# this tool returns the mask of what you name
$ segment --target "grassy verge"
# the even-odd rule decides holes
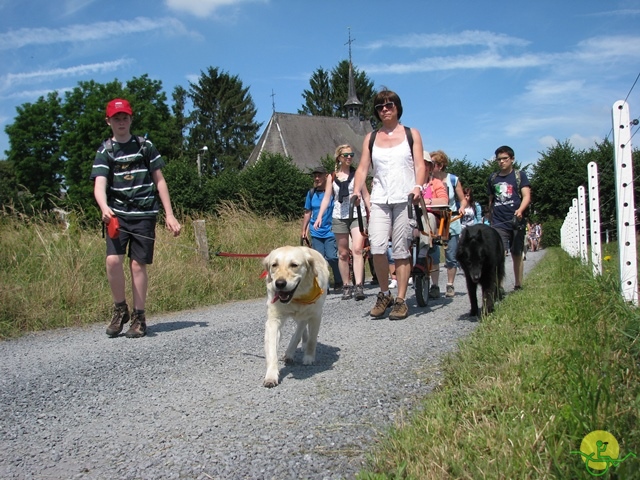
[[[369,470],[361,472],[359,479],[407,478],[426,479],[458,479],[591,478],[579,454],[571,453],[579,450],[583,437],[595,429],[609,431],[619,441],[621,458],[630,451],[640,456],[640,313],[622,301],[617,284],[608,274],[593,280],[590,271],[559,249],[549,249],[544,259],[526,280],[524,290],[505,299],[494,313],[485,319],[474,334],[461,343],[460,349],[444,361],[444,382],[434,394],[425,399],[423,409],[412,417],[404,419],[387,434],[370,456]],[[630,458],[609,470],[604,478],[640,478],[640,458]]]
[[[10,215],[0,216],[0,339],[16,336],[26,332],[101,322],[110,317],[111,297],[105,273],[105,244],[100,231],[83,231],[73,226],[64,232],[61,227],[37,218],[20,218]],[[154,262],[149,268],[149,288],[147,310],[150,315],[264,296],[264,280],[260,279],[262,267],[260,258],[229,258],[212,255],[207,263],[197,255],[191,219],[186,219],[182,235],[174,239],[160,222],[156,230],[157,238]],[[286,244],[296,245],[299,241],[299,222],[286,222],[273,218],[265,219],[231,205],[225,205],[216,217],[205,218],[210,252],[221,251],[239,253],[267,253],[273,248]],[[128,280],[128,302],[132,304]]]

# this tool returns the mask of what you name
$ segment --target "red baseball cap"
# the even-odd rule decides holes
[[[107,118],[110,118],[118,113],[122,112],[133,116],[133,112],[129,103],[127,100],[117,98],[112,100],[107,104],[106,113]]]

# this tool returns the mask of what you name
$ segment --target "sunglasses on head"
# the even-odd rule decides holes
[[[342,153],[341,156],[345,158],[349,157],[353,157],[356,155],[353,153]]]
[[[386,108],[389,110],[393,109],[394,105],[395,106],[394,102],[387,102],[383,104],[379,104],[375,105],[375,107],[376,111],[380,112],[384,109]]]

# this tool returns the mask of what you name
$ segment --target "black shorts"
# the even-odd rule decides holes
[[[507,230],[503,229],[494,227],[496,231],[497,230],[501,237],[506,251],[507,247],[512,255],[519,256],[523,254],[524,249],[525,229]]]
[[[154,252],[156,218],[132,219],[127,220],[122,217],[118,217],[120,228],[119,238],[113,239],[106,235],[106,255],[125,255],[128,246],[128,257],[136,261],[141,264],[152,264]]]

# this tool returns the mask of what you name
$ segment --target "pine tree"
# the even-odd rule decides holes
[[[239,170],[244,167],[257,140],[257,133],[261,125],[255,122],[256,108],[251,96],[237,76],[232,76],[210,66],[206,73],[202,71],[198,83],[190,83],[189,96],[194,106],[189,118],[188,152],[194,159],[198,151],[205,146],[209,147],[203,162],[203,173],[214,175],[225,169]]]
[[[346,117],[346,112],[344,105],[348,99],[349,83],[349,60],[343,60],[329,73],[321,67],[312,74],[310,81],[310,90],[304,90],[303,95],[305,102],[298,113],[302,114],[338,117]],[[364,72],[359,71],[354,66],[353,73],[355,87],[358,98],[363,104],[362,114],[364,118],[373,118],[373,109],[372,100],[375,95],[373,83]]]

